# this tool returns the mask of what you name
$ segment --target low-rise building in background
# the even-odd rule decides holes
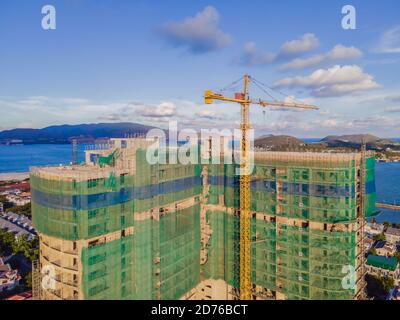
[[[28,290],[30,291],[23,292],[12,296],[5,299],[6,300],[32,300],[32,290]]]
[[[16,238],[24,236],[29,240],[33,240],[36,236],[36,232],[34,228],[30,219],[24,216],[13,213],[7,213],[0,217],[0,229],[14,234]]]
[[[13,290],[14,289],[18,286],[20,278],[21,278],[18,272],[18,270],[13,270],[9,264],[4,263],[3,259],[1,257],[0,260],[0,292],[9,291]]]
[[[388,227],[384,234],[385,234],[386,240],[391,243],[394,244],[400,243],[400,229],[389,227]]]
[[[373,246],[375,242],[374,240],[368,237],[365,237],[364,240],[364,246],[365,252],[368,252]]]
[[[381,277],[389,277],[394,279],[396,285],[399,283],[400,272],[398,259],[395,257],[388,257],[369,254],[366,263],[367,272],[373,275]]]
[[[374,246],[377,255],[389,257],[394,255],[395,254],[397,250],[395,245],[387,241],[377,241]]]
[[[385,225],[376,223],[369,222],[365,224],[364,232],[365,230],[366,235],[372,236],[382,234],[384,230],[384,226]]]

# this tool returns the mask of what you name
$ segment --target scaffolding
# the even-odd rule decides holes
[[[41,285],[42,287],[41,280],[42,282],[41,276],[40,265],[39,260],[36,260],[32,261],[32,296],[33,300],[41,300]]]
[[[213,163],[203,166],[196,164],[149,164],[146,158],[146,149],[125,150],[122,141],[99,155],[93,149],[89,158],[96,163],[69,167],[33,168],[31,176],[33,222],[39,233],[66,242],[75,249],[73,259],[78,259],[73,275],[78,283],[79,297],[85,299],[180,299],[206,279],[224,280],[236,293],[240,283],[240,214],[239,178],[236,164]],[[342,287],[343,266],[359,268],[361,218],[375,214],[374,157],[370,154],[330,154],[262,152],[255,155],[255,165],[251,178],[251,281],[253,285],[280,293],[289,299],[353,299],[357,293],[355,288],[346,289]],[[55,264],[63,275],[71,272],[69,262],[58,262],[59,256],[65,252],[57,248],[56,240],[45,240],[55,242],[51,245],[43,243],[43,262]],[[45,260],[53,252],[55,258]],[[364,199],[361,209],[359,199]]]
[[[360,233],[360,210],[362,219],[375,213],[374,158],[372,154],[311,154],[270,152],[272,153],[256,154],[254,170],[251,179],[251,208],[253,215],[251,226],[252,252],[252,281],[254,285],[283,293],[287,299],[353,299],[358,292],[356,286],[346,290],[342,284],[344,266],[351,267],[358,271],[363,262],[357,261],[365,252],[358,246],[362,240]],[[219,209],[208,212],[212,232],[209,244],[209,259],[204,268],[210,277],[224,279],[237,288],[237,281],[228,281],[238,277],[238,272],[233,263],[226,245],[228,229],[232,235],[237,235],[238,228],[233,215]],[[208,204],[217,208],[223,206],[235,210],[239,209],[238,179],[234,174],[236,165],[210,164],[208,172],[209,193]],[[365,198],[365,207],[360,208],[360,197]],[[362,280],[364,273],[358,274],[357,280]],[[230,243],[237,243],[238,238],[233,237]],[[234,274],[227,275],[226,270],[234,270]]]
[[[329,232],[285,225],[268,220],[252,218],[251,234],[252,244],[252,256],[251,267],[253,284],[259,286],[284,293],[288,299],[352,299],[355,294],[354,289],[343,289],[342,284],[343,275],[342,269],[345,264],[355,267],[355,246],[356,236],[355,232]],[[208,212],[212,230],[213,230],[209,245],[209,258],[204,267],[206,275],[212,279],[224,279],[229,285],[238,288],[238,273],[235,254],[235,249],[238,244],[237,232],[238,228],[236,218],[225,211]]]
[[[195,164],[191,165],[149,165],[146,160],[146,150],[138,150],[136,156],[136,170],[141,171],[137,176],[114,172],[110,167],[109,172],[104,172],[102,177],[98,177],[97,170],[91,175],[84,171],[77,170],[74,174],[74,178],[65,179],[62,170],[53,175],[46,175],[46,171],[37,170],[31,175],[32,197],[32,208],[34,212],[41,213],[33,215],[33,221],[37,229],[44,234],[70,240],[87,239],[126,228],[134,225],[134,213],[140,212],[196,196],[201,192],[200,166]]]
[[[284,153],[276,152],[256,157],[256,161],[251,179],[251,210],[261,213],[328,223],[351,222],[357,220],[356,211],[358,201],[356,194],[360,187],[356,181],[361,175],[360,163],[361,159],[360,154],[331,154],[321,154],[319,159],[313,154],[307,158],[301,153]],[[226,207],[239,208],[239,177],[234,175],[237,165],[217,164],[209,165],[208,180],[210,187],[209,204],[220,204],[221,198]],[[369,155],[365,162],[365,189],[365,217],[376,214],[375,205],[376,194],[375,187],[374,157]]]
[[[201,192],[201,167],[197,164],[149,164],[146,159],[146,150],[138,149],[135,156],[135,171],[141,174],[134,174],[115,169],[115,160],[102,160],[100,167],[77,166],[73,172],[68,168],[46,168],[33,170],[31,177],[32,194],[33,222],[39,233],[52,237],[82,243],[82,249],[80,253],[81,286],[84,299],[178,299],[200,282],[200,210],[198,198]],[[64,268],[57,260],[58,267]],[[112,159],[106,155],[103,159]]]

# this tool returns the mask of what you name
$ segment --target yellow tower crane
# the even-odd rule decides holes
[[[230,98],[214,92],[210,90],[206,90],[204,96],[205,100],[205,104],[211,104],[216,100],[239,103],[241,106],[241,118],[240,127],[241,131],[240,152],[240,255],[240,259],[239,263],[240,267],[240,300],[250,300],[252,295],[251,286],[251,248],[250,225],[251,221],[250,216],[250,187],[249,156],[249,147],[250,143],[248,135],[251,127],[250,120],[249,108],[252,103],[264,107],[276,107],[293,108],[318,110],[320,108],[310,105],[301,103],[291,102],[257,100],[251,100],[249,96],[249,82],[251,81],[264,91],[260,84],[263,84],[246,74],[242,79],[244,83],[243,88],[243,92],[235,94],[235,98]]]

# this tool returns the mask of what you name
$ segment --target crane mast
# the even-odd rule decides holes
[[[318,109],[317,107],[301,103],[258,100],[251,100],[249,94],[249,84],[251,77],[246,74],[243,78],[243,93],[235,93],[235,98],[226,97],[221,94],[214,93],[210,90],[206,90],[204,96],[205,100],[205,104],[211,104],[216,100],[239,103],[241,106],[241,118],[240,127],[241,131],[240,152],[240,223],[239,248],[240,252],[239,259],[240,272],[239,291],[241,300],[250,300],[252,296],[251,283],[251,227],[250,204],[251,191],[250,186],[249,158],[250,146],[249,132],[251,128],[250,117],[250,105],[255,104],[264,107],[281,107],[307,109]]]
[[[249,110],[250,106],[248,88],[249,80],[249,76],[245,74],[244,79],[243,99],[247,101],[241,104],[241,121],[240,125],[241,129],[240,154],[240,234],[240,242],[239,246],[240,252],[240,259],[239,263],[240,267],[240,300],[251,300],[251,260],[250,253],[251,249],[250,226],[251,221],[250,216],[250,186],[249,159],[248,155],[249,149],[249,141],[248,136],[250,128]]]

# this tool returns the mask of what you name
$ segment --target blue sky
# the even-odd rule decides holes
[[[19,127],[43,127],[48,125],[124,121],[140,122],[165,127],[169,120],[177,120],[180,126],[202,128],[236,128],[239,119],[238,106],[227,104],[203,105],[202,96],[204,90],[221,88],[247,73],[264,83],[297,99],[320,106],[319,112],[262,111],[261,107],[253,106],[252,119],[256,134],[291,134],[303,137],[318,137],[330,134],[347,133],[371,133],[385,137],[400,137],[400,4],[399,0],[329,1],[234,1],[191,1],[63,0],[31,1],[15,0],[0,2],[0,130]],[[357,30],[344,30],[341,26],[341,8],[350,3],[356,8]],[[42,6],[50,4],[56,8],[57,30],[42,30]],[[254,98],[270,98],[255,86],[251,92]]]

